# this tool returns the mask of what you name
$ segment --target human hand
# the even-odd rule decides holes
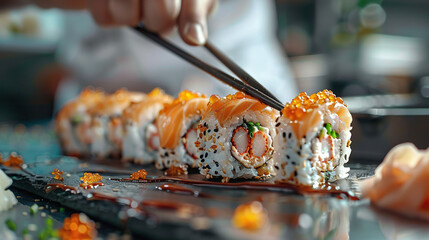
[[[208,35],[207,26],[207,17],[214,9],[218,0],[34,0],[40,7],[56,7],[66,9],[88,9],[97,23],[102,26],[111,26],[126,25],[135,26],[141,21],[144,23],[146,28],[162,35],[169,33],[176,25],[182,38],[187,44],[194,45],[201,45],[205,43]]]

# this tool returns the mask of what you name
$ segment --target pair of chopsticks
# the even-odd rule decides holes
[[[242,81],[206,63],[195,57],[159,36],[159,35],[148,30],[142,25],[133,28],[138,32],[171,51],[185,60],[221,81],[239,91],[241,91],[255,98],[269,106],[280,111],[283,109],[284,105],[271,93],[256,80],[247,73],[215,47],[211,43],[207,42],[204,46],[209,51],[227,67],[241,79]]]

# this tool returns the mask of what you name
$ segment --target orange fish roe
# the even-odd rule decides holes
[[[90,184],[98,182],[102,180],[104,178],[97,173],[89,173],[85,172],[83,177],[80,178],[81,182],[82,180],[84,184]]]
[[[172,166],[163,173],[167,176],[175,176],[186,175],[188,174],[186,166]]]
[[[263,207],[261,203],[257,201],[254,201],[249,203],[240,205],[235,210],[232,221],[234,227],[245,230],[252,231],[256,231],[260,229],[264,226],[267,221],[268,217],[266,211]]]
[[[131,174],[130,177],[133,180],[146,179],[147,173],[148,172],[144,169],[140,169],[142,170],[139,170]]]
[[[299,120],[304,116],[306,112],[310,112],[312,108],[313,109],[317,108],[321,105],[325,103],[339,103],[345,105],[343,101],[340,97],[336,97],[336,95],[331,91],[326,89],[317,93],[308,96],[305,92],[300,93],[298,96],[293,99],[291,103],[287,103],[282,111],[285,116],[292,121]]]
[[[58,231],[60,238],[64,240],[91,240],[96,238],[97,234],[95,223],[89,219],[86,215],[82,213],[78,214],[79,213],[74,213],[70,217],[65,219],[62,227]]]
[[[54,174],[54,179],[56,179],[62,181],[64,180],[64,176],[63,178],[62,175],[64,172],[55,168],[51,173],[53,176]]]
[[[3,166],[14,167],[21,167],[24,162],[22,156],[18,155],[16,152],[12,152],[11,154],[10,152],[9,158],[7,160],[3,162],[2,160],[2,156],[0,156],[0,164],[5,165]]]
[[[152,97],[161,95],[165,95],[165,93],[162,89],[158,88],[154,88],[151,92],[147,94],[148,97]]]

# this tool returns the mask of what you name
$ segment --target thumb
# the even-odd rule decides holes
[[[179,32],[183,40],[188,44],[196,46],[205,44],[207,40],[208,35],[207,24],[207,17],[208,15],[215,5],[216,1],[214,0],[182,0],[181,9],[178,22],[179,26]]]

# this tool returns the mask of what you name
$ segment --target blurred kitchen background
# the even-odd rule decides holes
[[[429,117],[429,0],[275,0],[278,23],[278,39],[284,51],[288,56],[299,90],[313,93],[326,88],[331,89],[338,95],[344,97],[354,115],[353,146],[355,158],[371,160],[376,159],[380,160],[391,147],[402,142],[411,141],[421,148],[428,148]],[[7,11],[0,13],[0,123],[15,131],[25,131],[25,125],[16,125],[21,122],[28,126],[46,123],[53,115],[55,95],[59,82],[68,75],[69,70],[57,61],[63,47],[66,23],[64,13],[57,10],[40,10],[32,7],[19,10]]]

